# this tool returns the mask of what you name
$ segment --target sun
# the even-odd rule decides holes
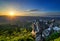
[[[8,14],[7,14],[9,19],[11,20],[15,19],[15,11],[9,11]]]
[[[14,16],[15,15],[13,11],[10,11],[9,14],[10,16]]]

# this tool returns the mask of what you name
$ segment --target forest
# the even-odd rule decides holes
[[[33,24],[31,22],[27,22],[23,23],[19,22],[19,24],[16,23],[15,25],[13,24],[0,24],[0,41],[35,41],[35,37],[31,35],[33,34],[31,34],[32,28],[31,24]],[[54,32],[56,33],[52,33],[48,38],[47,36],[45,40],[48,41],[59,41],[60,39],[60,33]]]

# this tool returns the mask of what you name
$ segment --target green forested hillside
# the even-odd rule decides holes
[[[32,30],[29,24],[27,25],[29,26],[25,25],[24,27],[20,26],[13,25],[7,24],[3,24],[5,25],[0,25],[0,41],[35,41],[35,37],[32,36],[31,31]],[[60,37],[60,33],[53,33],[50,37],[45,40],[48,41],[46,40],[51,41],[53,40],[56,41],[59,41],[60,39],[59,35]]]
[[[56,39],[53,40],[56,41],[60,41],[60,37]]]

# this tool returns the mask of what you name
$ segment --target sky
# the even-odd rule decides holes
[[[60,0],[0,0],[0,15],[7,15],[9,11],[11,11],[15,12],[16,15],[25,16],[38,16],[51,15],[60,15]]]

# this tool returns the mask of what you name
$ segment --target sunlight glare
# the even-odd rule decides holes
[[[14,16],[14,12],[12,11],[10,12],[9,13],[10,16]]]

